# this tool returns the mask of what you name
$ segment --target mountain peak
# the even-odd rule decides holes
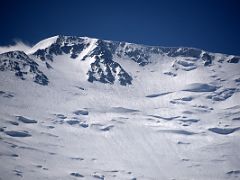
[[[191,71],[201,65],[210,66],[216,62],[240,63],[240,57],[211,53],[197,48],[175,47],[163,47],[142,45],[131,43],[115,41],[103,40],[94,38],[58,35],[43,40],[32,47],[29,51],[25,53],[21,51],[8,52],[3,56],[8,56],[9,60],[12,58],[15,60],[31,62],[30,60],[36,62],[40,60],[40,62],[45,64],[48,69],[55,68],[51,63],[56,60],[61,56],[65,55],[65,58],[75,59],[75,61],[85,62],[84,71],[89,82],[97,81],[103,83],[108,83],[112,84],[118,82],[122,85],[127,85],[132,84],[133,77],[125,69],[117,59],[132,61],[136,63],[140,66],[145,66],[149,64],[156,63],[162,59],[167,58],[173,60],[172,67],[173,70],[167,73],[170,74],[175,75],[177,70]]]
[[[27,53],[28,54],[32,54],[38,50],[41,50],[47,48],[51,45],[55,43],[59,37],[60,36],[55,36],[48,38],[41,41],[34,45]]]
[[[14,73],[15,75],[16,76],[23,80],[28,79],[33,79],[34,82],[41,85],[47,85],[49,81],[48,80],[47,76],[41,71],[39,69],[39,65],[32,59],[26,54],[22,51],[12,51],[1,54],[0,55],[0,71],[9,71]]]

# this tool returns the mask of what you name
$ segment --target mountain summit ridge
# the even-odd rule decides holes
[[[240,57],[236,56],[216,53],[211,53],[197,48],[173,47],[149,46],[117,41],[104,40],[86,37],[68,36],[58,35],[43,40],[34,45],[31,49],[24,53],[26,60],[30,59],[37,64],[39,60],[45,62],[47,69],[54,68],[51,64],[57,56],[67,55],[69,58],[84,61],[89,61],[88,68],[86,75],[88,76],[87,81],[92,82],[97,81],[103,83],[108,83],[112,84],[116,81],[125,86],[132,84],[133,77],[121,66],[120,61],[117,62],[116,59],[127,59],[135,62],[140,66],[145,66],[154,62],[153,56],[155,60],[165,57],[176,59],[173,64],[173,68],[176,70],[180,68],[187,70],[192,70],[198,67],[195,62],[200,61],[205,66],[210,66],[215,61],[221,62],[236,63],[240,63]],[[14,52],[9,52],[7,57],[6,53],[0,54],[1,70],[6,70],[6,58],[8,58],[9,63],[11,60],[10,54],[14,55]],[[38,83],[41,84],[47,84],[48,81],[43,81],[46,83]],[[180,57],[185,59],[182,60],[178,60]],[[37,72],[30,70],[33,74]],[[17,51],[19,55],[22,54]],[[10,70],[14,72],[14,69]],[[40,76],[35,75],[36,77]]]

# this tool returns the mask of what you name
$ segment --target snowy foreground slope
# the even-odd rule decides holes
[[[24,179],[28,180],[47,179],[100,179],[181,180],[198,179],[202,180],[215,179],[240,179],[240,57],[206,52],[202,50],[191,48],[175,48],[153,47],[128,43],[101,40],[84,37],[56,36],[40,42],[27,51],[13,51],[0,54],[0,180],[7,180]]]

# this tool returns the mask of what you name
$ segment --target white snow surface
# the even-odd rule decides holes
[[[29,80],[20,80],[7,71],[0,71],[0,126],[1,130],[0,135],[0,180],[14,180],[21,179],[28,180],[47,179],[51,180],[60,179],[111,179],[168,180],[187,180],[192,179],[207,180],[240,179],[240,124],[240,101],[239,84],[234,80],[240,77],[240,64],[221,63],[215,60],[211,66],[206,66],[196,63],[197,68],[187,71],[180,69],[176,71],[171,67],[176,61],[183,61],[183,57],[152,56],[151,65],[141,66],[126,57],[122,58],[114,56],[114,60],[120,64],[133,78],[132,85],[124,86],[117,84],[104,84],[97,82],[91,83],[86,80],[86,69],[93,59],[81,60],[92,48],[97,40],[91,40],[91,45],[76,59],[71,59],[68,55],[56,56],[51,64],[53,69],[49,70],[45,68],[45,63],[36,58],[40,70],[46,74],[50,81],[49,86],[42,86]],[[228,88],[235,88],[234,94],[218,102],[208,97],[212,95],[217,95]],[[57,37],[53,37],[43,41],[34,46],[29,53],[49,46]],[[175,77],[164,74],[167,70],[176,73]],[[24,122],[19,120],[19,115],[30,120]],[[210,131],[211,128],[219,128],[221,133]],[[29,135],[25,137],[18,137],[18,132]]]
[[[48,47],[52,44],[56,42],[56,41],[59,36],[54,36],[43,40],[39,42],[30,49],[24,52],[27,54],[31,54],[37,51],[37,50],[44,49]]]

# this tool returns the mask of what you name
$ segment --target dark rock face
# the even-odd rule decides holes
[[[51,65],[47,62],[45,63],[47,68],[49,69],[53,69]]]
[[[214,58],[215,57],[206,52],[202,55],[203,51],[199,49],[193,48],[187,48],[167,47],[155,47],[145,46],[141,45],[141,46],[138,45],[121,42],[118,46],[118,47],[115,53],[118,57],[126,56],[139,64],[139,65],[144,66],[150,63],[151,63],[150,60],[151,56],[155,54],[159,54],[164,55],[170,57],[188,57],[197,59],[201,59],[204,61],[204,65],[207,66],[211,64]]]
[[[138,63],[139,65],[143,66],[148,64],[149,62],[150,55],[146,52],[150,52],[149,51],[148,49],[134,49],[130,46],[127,46],[125,50],[124,54],[134,61]]]
[[[95,58],[95,61],[89,66],[91,66],[87,74],[89,75],[88,80],[89,82],[98,81],[104,83],[108,83],[112,84],[117,80],[119,81],[121,85],[124,85],[131,84],[132,78],[117,62],[113,61],[113,54],[115,51],[117,46],[116,45],[118,44],[110,43],[106,41],[98,40],[96,48],[87,56],[90,57]]]
[[[42,85],[48,85],[49,81],[47,77],[43,72],[38,69],[38,64],[33,60],[27,56],[24,52],[20,51],[9,51],[11,52],[4,53],[0,55],[0,71],[10,71],[15,72],[15,76],[16,76],[23,80],[27,78],[25,77],[28,75],[32,77],[34,82],[39,84]]]
[[[204,53],[202,57],[202,58],[204,62],[204,66],[208,66],[208,65],[212,64],[212,59],[215,58],[207,53]]]
[[[119,48],[118,48],[116,53],[119,57],[126,56],[128,57],[139,64],[139,65],[144,66],[150,63],[151,63],[150,60],[151,56],[155,54],[160,54],[165,55],[169,57],[178,57],[176,56],[186,57],[199,58],[200,60],[201,56],[202,50],[194,48],[177,48],[159,47],[141,46],[137,46],[133,44],[125,43],[121,42],[119,45]],[[204,57],[204,59],[202,59],[208,63],[211,63],[210,60],[211,57]],[[206,55],[211,56],[206,53],[205,52]]]
[[[240,57],[234,57],[230,59],[226,62],[231,63],[239,63],[240,61]]]
[[[200,56],[202,52],[202,50],[193,48],[162,48],[162,51],[168,55],[170,57],[176,57],[178,56],[187,57],[200,58]]]
[[[108,83],[113,84],[117,78],[121,85],[124,85],[131,84],[132,78],[119,64],[113,61],[111,63],[101,62],[100,60],[96,60],[95,62],[91,64],[91,67],[89,71],[88,72],[88,76],[89,74],[88,80],[89,82],[98,81],[104,83]],[[102,69],[102,66],[105,67],[105,70]]]
[[[39,58],[44,61],[47,60],[53,61],[54,54],[56,57],[57,55],[70,54],[71,58],[75,59],[76,58],[77,58],[79,53],[85,48],[89,46],[89,44],[85,44],[84,41],[84,39],[78,37],[72,36],[59,36],[56,41],[56,42],[51,45],[48,48],[44,49],[40,49],[36,51],[36,52],[32,54],[36,56]]]

